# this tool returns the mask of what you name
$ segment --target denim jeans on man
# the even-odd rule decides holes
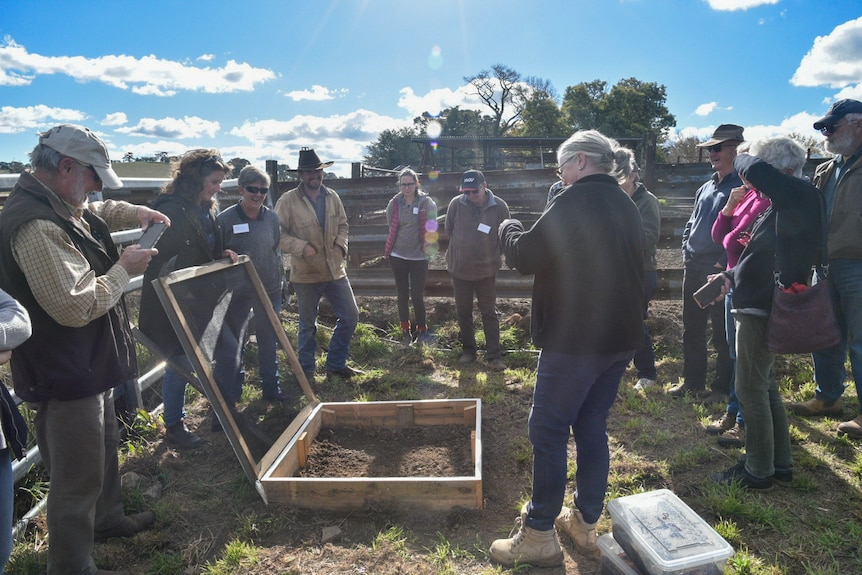
[[[745,314],[736,314],[736,347],[737,353],[735,386],[738,398],[746,420],[746,470],[755,477],[762,479],[773,476],[776,468],[780,470],[789,470],[792,464],[789,424],[774,372],[775,354],[769,351],[766,342],[768,318]]]
[[[576,355],[542,350],[540,355],[529,423],[529,436],[533,446],[533,489],[527,522],[528,527],[542,531],[554,529],[554,520],[560,512],[565,495],[569,435],[573,433],[577,457],[575,504],[588,524],[596,522],[602,513],[609,469],[609,456],[607,432],[607,417],[617,395],[620,380],[635,351],[603,355]]]
[[[702,390],[706,388],[708,362],[707,343],[707,324],[711,322],[712,330],[711,342],[717,354],[715,378],[710,386],[713,391],[725,394],[729,393],[734,367],[729,355],[725,326],[725,315],[723,306],[714,304],[701,309],[693,299],[693,294],[707,282],[707,276],[723,271],[713,266],[686,262],[684,267],[683,290],[683,357],[684,361],[683,376],[685,386],[692,390]]]
[[[657,380],[657,373],[652,337],[646,322],[648,316],[649,304],[657,288],[657,272],[654,270],[644,270],[644,301],[643,316],[644,320],[643,327],[643,340],[640,346],[635,353],[633,360],[637,373],[637,377],[653,380]]]
[[[845,362],[849,351],[852,374],[854,378],[858,397],[862,397],[862,259],[836,259],[830,260],[828,274],[830,293],[842,336],[841,341],[834,346],[812,354],[814,365],[816,388],[816,397],[824,401],[833,401],[841,397],[845,388],[846,369]]]
[[[163,417],[165,426],[170,427],[181,422],[186,414],[184,407],[187,379],[173,368],[166,366],[163,376],[162,383]],[[181,366],[190,373],[195,373],[189,358],[184,354],[169,357],[171,361]]]
[[[486,350],[485,359],[491,361],[501,358],[499,320],[496,310],[496,277],[492,276],[476,280],[465,280],[452,276],[456,307],[463,353],[476,356],[477,352],[477,347],[473,317],[473,301],[474,293],[478,304],[478,308],[481,316],[486,343]]]
[[[409,321],[409,304],[412,299],[414,313],[414,326],[426,326],[426,310],[424,302],[424,294],[428,268],[428,259],[410,260],[390,255],[389,260],[393,273],[396,287],[399,321],[403,323]]]
[[[349,344],[358,323],[359,312],[348,277],[336,280],[316,283],[293,283],[299,310],[298,358],[304,372],[313,372],[315,368],[315,359],[318,309],[321,297],[325,297],[337,319],[335,328],[331,336],[325,370],[337,370],[345,368],[349,353]]]

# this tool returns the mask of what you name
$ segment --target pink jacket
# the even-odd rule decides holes
[[[720,211],[712,228],[712,237],[714,242],[724,246],[727,254],[727,269],[733,268],[737,263],[742,252],[747,244],[750,237],[750,228],[759,215],[771,205],[769,198],[760,194],[757,190],[750,189],[733,211],[732,216],[726,216]]]

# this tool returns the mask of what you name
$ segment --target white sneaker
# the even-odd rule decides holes
[[[657,384],[657,380],[645,378],[640,378],[633,388],[636,390],[644,390],[651,387],[655,386]]]

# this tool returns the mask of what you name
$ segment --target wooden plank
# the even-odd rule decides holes
[[[391,402],[345,402],[319,405],[311,412],[273,465],[260,479],[268,501],[315,509],[348,510],[365,508],[369,505],[395,507],[401,506],[443,511],[455,508],[481,509],[483,505],[481,465],[480,399],[460,400],[426,400]],[[346,420],[365,427],[380,425],[419,425],[419,414],[433,425],[441,425],[443,421],[461,425],[472,421],[476,427],[470,431],[470,446],[473,463],[473,475],[464,477],[403,477],[307,478],[294,476],[307,462],[311,446],[325,422],[331,422],[342,428]]]
[[[309,442],[308,432],[302,432],[299,437],[297,442],[298,454],[298,462],[300,468],[305,468],[307,464],[308,455],[310,446],[310,440]]]
[[[397,414],[398,428],[414,427],[414,412],[412,404],[402,404],[397,406]]]

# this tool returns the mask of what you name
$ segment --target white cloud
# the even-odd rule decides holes
[[[105,116],[101,122],[102,125],[109,126],[118,126],[126,124],[128,121],[127,115],[122,112],[117,112],[115,113],[110,113]]]
[[[361,109],[346,114],[323,117],[317,116],[299,115],[287,120],[273,120],[249,121],[229,131],[230,135],[246,139],[251,143],[250,147],[227,148],[231,153],[222,150],[223,155],[233,157],[234,153],[255,163],[262,163],[267,159],[274,159],[292,166],[296,165],[299,149],[304,146],[312,147],[324,161],[332,160],[336,162],[331,171],[343,176],[350,175],[350,162],[359,162],[366,153],[366,146],[377,139],[382,131],[412,125],[412,120],[397,119]]]
[[[819,133],[813,129],[813,123],[822,116],[803,112],[784,119],[779,125],[764,125],[744,126],[744,136],[747,141],[751,141],[780,136],[786,136],[794,132],[804,136],[820,137]],[[670,141],[691,137],[696,137],[702,141],[708,139],[717,127],[716,125],[701,127],[686,127],[673,130],[669,137]]]
[[[34,130],[47,128],[60,123],[79,123],[86,118],[85,114],[79,110],[51,107],[43,105],[35,105],[37,106],[20,107],[4,106],[0,108],[0,133],[13,134]]]
[[[486,106],[478,97],[469,92],[474,89],[470,85],[466,85],[454,90],[446,88],[434,89],[423,95],[418,95],[409,87],[401,88],[398,106],[406,110],[412,117],[416,117],[427,111],[430,115],[437,115],[445,109],[457,106],[463,109],[485,110]]]
[[[151,55],[140,58],[124,55],[108,55],[92,58],[77,56],[52,57],[29,53],[26,48],[14,42],[9,36],[0,45],[0,85],[29,85],[35,77],[42,75],[64,74],[79,82],[100,82],[116,88],[144,95],[171,96],[180,91],[199,91],[209,93],[225,93],[254,90],[255,85],[275,78],[275,74],[269,70],[230,60],[223,67],[194,67],[179,62],[161,59]]]
[[[695,115],[702,116],[707,116],[714,111],[717,106],[717,102],[712,102],[702,104],[697,107],[695,111]]]
[[[828,35],[815,38],[813,46],[803,58],[791,79],[791,83],[796,86],[827,86],[833,88],[843,88],[854,84],[858,86],[862,77],[862,17],[840,24]]]
[[[707,2],[713,10],[726,11],[746,10],[763,5],[771,5],[778,4],[780,0],[707,0]]]
[[[220,126],[218,122],[205,120],[195,116],[186,116],[182,119],[169,117],[160,119],[148,118],[141,119],[136,125],[117,129],[116,132],[131,136],[161,138],[188,139],[206,137],[214,137],[218,134]]]
[[[302,90],[289,92],[284,95],[295,101],[302,101],[306,100],[315,101],[333,100],[336,96],[341,97],[345,96],[350,91],[346,89],[331,90],[323,86],[314,84],[310,90]]]

